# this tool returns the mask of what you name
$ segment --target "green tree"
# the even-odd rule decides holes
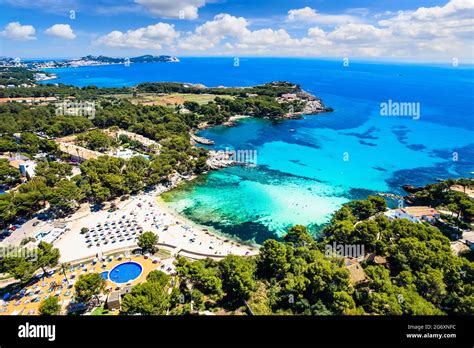
[[[81,190],[77,187],[75,183],[69,180],[61,180],[53,190],[50,197],[49,201],[51,208],[59,212],[63,213],[71,211],[74,208],[78,206],[78,202],[82,199],[83,196]]]
[[[41,241],[38,246],[37,251],[36,266],[42,268],[43,272],[46,273],[46,269],[47,267],[51,268],[57,266],[59,261],[60,255],[59,249],[53,247],[53,245],[45,242]]]
[[[158,237],[155,233],[151,231],[148,231],[139,236],[137,243],[138,245],[142,250],[146,252],[155,253],[156,251],[156,245],[158,242]]]
[[[3,272],[6,272],[23,283],[27,282],[30,280],[37,268],[32,261],[22,257],[17,257],[7,256],[0,260],[1,268]]]
[[[140,314],[143,315],[165,315],[170,305],[170,298],[165,289],[157,282],[148,282],[136,285],[131,292],[125,295],[122,301],[121,314],[128,315]]]
[[[147,282],[151,282],[156,283],[163,287],[165,287],[169,282],[171,278],[169,275],[159,270],[153,270],[148,274],[146,278]]]
[[[280,279],[284,277],[290,266],[286,258],[286,246],[283,244],[271,239],[264,242],[257,259],[257,266],[259,273],[263,275],[263,277],[270,278],[274,277]]]
[[[53,162],[46,161],[44,162],[39,162],[35,169],[36,176],[41,176],[45,178],[47,186],[53,186],[59,181],[66,178],[72,174],[72,168],[69,164],[61,162]]]
[[[1,158],[0,161],[0,187],[4,186],[7,187],[13,186],[15,184],[19,182],[20,176],[19,170],[10,166],[8,160],[6,159]]]
[[[60,313],[61,307],[58,298],[53,296],[51,296],[44,300],[43,300],[39,307],[39,313],[42,315],[57,315]]]
[[[255,264],[253,260],[235,255],[229,255],[219,262],[219,268],[222,281],[222,286],[224,291],[230,299],[248,299],[255,289],[256,287],[256,283],[254,278]]]
[[[81,302],[86,303],[105,289],[105,279],[102,278],[100,274],[96,273],[91,273],[89,274],[81,275],[75,285],[76,293],[75,295],[77,302]]]
[[[292,243],[296,246],[309,246],[314,245],[315,240],[314,239],[309,233],[306,227],[301,225],[296,225],[292,227],[291,227],[288,232],[284,237],[284,241],[287,243]]]

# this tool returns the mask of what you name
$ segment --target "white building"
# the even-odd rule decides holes
[[[19,168],[21,175],[27,178],[32,178],[35,176],[36,162],[32,161],[24,161],[24,162],[19,164]]]
[[[412,222],[417,222],[426,221],[430,223],[434,223],[438,217],[439,219],[439,214],[437,210],[433,208],[425,206],[415,206],[409,207],[389,210],[383,214],[390,219],[394,219],[401,218],[406,219]]]

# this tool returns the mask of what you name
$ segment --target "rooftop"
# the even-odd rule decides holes
[[[402,209],[401,210],[406,213],[414,216],[418,218],[420,218],[424,216],[432,216],[437,215],[439,214],[437,210],[433,208],[426,206],[414,206],[412,207],[406,207]]]

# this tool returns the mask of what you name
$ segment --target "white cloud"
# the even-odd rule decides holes
[[[269,29],[260,29],[262,30],[250,31],[246,31],[239,39],[238,47],[255,50],[267,50],[270,46],[274,49],[285,47],[289,47],[296,46],[299,42],[296,40],[291,38],[291,37],[285,30],[281,29],[277,30]]]
[[[147,8],[152,14],[163,18],[186,19],[198,19],[198,9],[206,4],[206,0],[135,0],[135,2]]]
[[[96,42],[114,47],[149,49],[161,49],[165,44],[170,51],[177,52],[213,55],[288,55],[338,57],[381,57],[393,59],[441,60],[450,61],[453,56],[473,63],[474,7],[474,0],[451,0],[444,5],[401,12],[385,12],[381,15],[369,16],[365,9],[348,9],[345,14],[339,15],[322,14],[309,7],[288,11],[288,17],[276,26],[268,26],[263,22],[254,21],[224,13],[217,15],[188,32],[177,32],[173,26],[164,23],[125,32],[114,31],[100,38]],[[306,34],[295,35],[301,30],[289,31],[295,27],[306,29]],[[174,3],[183,3],[179,0]]]
[[[442,7],[437,6],[429,8],[422,7],[413,12],[400,12],[397,16],[379,21],[378,23],[381,27],[385,27],[395,34],[408,37],[415,39],[433,39],[442,37],[455,39],[472,37],[474,25],[474,2],[470,0],[452,0]]]
[[[14,40],[24,41],[36,39],[35,34],[35,28],[30,25],[21,25],[20,22],[11,22],[5,26],[4,31],[0,32],[0,35],[8,38]]]
[[[300,9],[293,9],[288,11],[287,20],[292,22],[307,23],[325,25],[335,25],[345,23],[357,22],[360,20],[358,18],[350,15],[340,14],[342,15],[336,15],[322,14],[313,9],[309,7],[305,7]]]
[[[153,25],[128,31],[124,33],[120,31],[113,31],[108,34],[101,37],[94,42],[97,44],[102,44],[111,47],[128,48],[151,49],[161,49],[164,44],[170,45],[179,37],[179,33],[175,31],[174,26],[169,24],[161,22]]]
[[[378,28],[368,24],[360,24],[350,23],[344,25],[338,26],[334,31],[330,32],[327,36],[329,40],[335,41],[352,42],[350,43],[363,42],[375,42],[381,39],[387,38],[390,36],[390,32],[386,30]]]
[[[54,36],[70,40],[71,40],[77,37],[76,36],[73,31],[69,24],[56,24],[45,30],[45,32],[49,35]]]
[[[224,38],[229,37],[237,38],[242,36],[248,32],[247,26],[250,25],[245,18],[232,16],[228,14],[217,14],[212,21],[209,21],[197,27],[193,33],[181,40],[178,47],[187,50],[204,50],[212,48],[220,43]]]

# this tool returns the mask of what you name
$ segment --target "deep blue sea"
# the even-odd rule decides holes
[[[321,98],[327,106],[334,108],[334,112],[277,123],[265,120],[247,119],[241,120],[236,127],[218,127],[200,132],[204,136],[214,140],[218,149],[257,150],[257,167],[235,167],[213,172],[194,183],[172,193],[170,204],[177,210],[197,222],[242,239],[260,242],[268,238],[281,236],[290,225],[297,224],[309,225],[315,232],[327,222],[333,212],[345,202],[379,192],[402,194],[401,184],[421,185],[433,182],[438,178],[470,176],[474,169],[474,68],[470,66],[412,65],[408,64],[352,62],[345,68],[341,61],[283,58],[241,58],[238,66],[234,66],[234,58],[182,58],[180,63],[132,64],[129,68],[121,65],[59,69],[51,70],[61,77],[51,81],[80,86],[128,86],[147,81],[168,81],[200,83],[210,86],[248,86],[267,82],[284,80],[300,84],[303,89]],[[419,116],[381,116],[381,104],[390,101],[416,103],[420,109]]]

